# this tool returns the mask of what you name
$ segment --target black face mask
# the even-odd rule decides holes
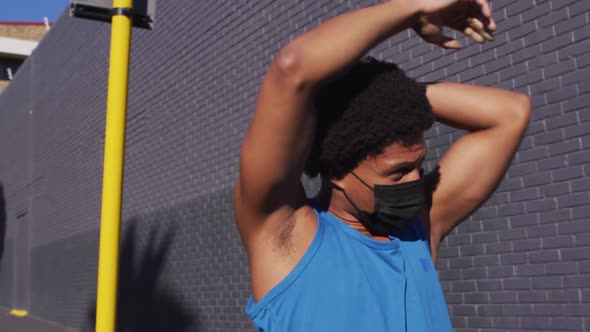
[[[403,228],[419,214],[424,205],[425,193],[423,174],[422,168],[420,171],[421,177],[419,180],[393,185],[382,185],[376,184],[373,188],[366,183],[355,174],[352,173],[358,180],[374,192],[374,199],[375,205],[373,214],[361,210],[352,202],[344,190],[339,188],[357,211],[363,224],[371,234],[381,236],[391,235]]]

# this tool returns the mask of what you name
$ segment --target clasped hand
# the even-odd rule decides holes
[[[457,40],[444,35],[443,28],[446,27],[459,31],[475,42],[482,44],[486,41],[494,41],[493,33],[497,27],[492,17],[492,15],[488,0],[415,0],[414,4],[419,6],[419,14],[413,24],[413,28],[419,36],[428,42],[449,49],[458,49],[462,48],[461,43]]]

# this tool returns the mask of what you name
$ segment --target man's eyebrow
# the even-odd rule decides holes
[[[389,168],[392,170],[398,168],[404,167],[406,166],[410,166],[414,165],[414,162],[412,161],[404,161],[406,162],[402,162],[394,164]]]
[[[387,167],[386,171],[385,169],[385,174],[391,174],[403,169],[406,167],[412,166],[416,163],[408,161],[403,161],[405,162],[401,162],[393,164]]]
[[[392,173],[407,166],[414,166],[415,163],[412,161],[405,161],[397,163],[396,163],[388,167],[387,172],[388,173]],[[418,159],[418,163],[419,163],[423,162],[426,156],[427,152],[426,152]]]

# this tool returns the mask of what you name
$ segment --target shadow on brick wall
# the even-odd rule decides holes
[[[4,250],[5,241],[6,233],[6,224],[7,220],[6,213],[6,208],[4,195],[4,191],[2,182],[0,182],[0,262],[2,261]]]
[[[117,317],[117,331],[137,332],[142,331],[166,331],[175,332],[194,331],[199,319],[184,306],[180,298],[174,293],[173,289],[163,286],[160,278],[164,269],[169,250],[175,234],[175,227],[158,228],[158,223],[152,224],[146,244],[139,250],[140,255],[135,253],[140,246],[137,239],[137,229],[139,222],[136,218],[129,221],[121,246],[119,274],[119,281]],[[96,319],[96,304],[92,303],[87,313],[88,321],[88,330],[94,330]],[[163,235],[158,233],[164,231]]]

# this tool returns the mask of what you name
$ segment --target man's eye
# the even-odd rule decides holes
[[[394,181],[398,181],[411,171],[412,170],[404,169],[399,169],[401,170],[396,170],[396,171],[392,173],[392,178]]]
[[[392,173],[392,177],[394,181],[398,181],[406,175],[414,171],[414,168],[403,168],[401,169],[396,170]],[[422,168],[419,169],[420,175],[422,177],[424,172]]]

